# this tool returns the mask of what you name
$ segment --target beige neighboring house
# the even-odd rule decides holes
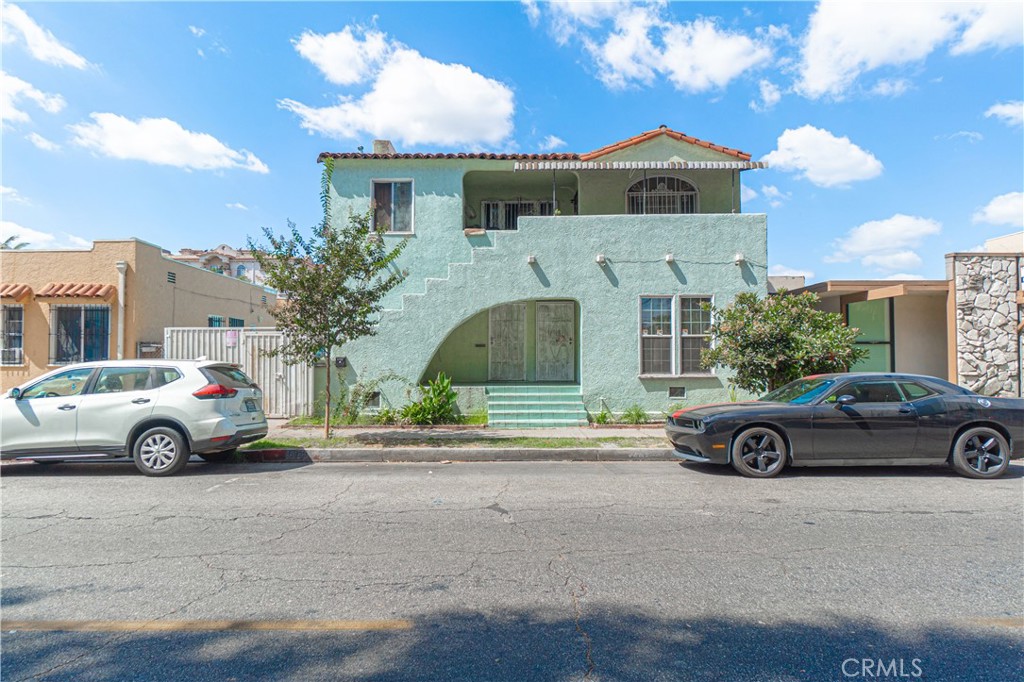
[[[253,283],[262,284],[265,280],[264,275],[257,260],[252,256],[252,251],[244,249],[236,249],[225,244],[221,244],[213,249],[208,250],[192,249],[181,249],[179,253],[169,256],[172,258],[204,269],[238,278],[246,279]]]
[[[868,350],[868,357],[852,369],[864,371],[891,371],[926,374],[946,379],[988,396],[1022,396],[1024,347],[1024,232],[987,240],[984,251],[960,252],[946,254],[946,280],[830,280],[791,290],[794,295],[808,290],[820,296],[819,309],[842,314],[849,325],[860,329],[859,345]]]
[[[161,357],[165,327],[273,326],[271,311],[276,302],[276,294],[250,282],[227,277],[169,258],[159,247],[137,239],[96,241],[89,250],[1,250],[0,257],[0,387],[3,391],[61,365],[92,360],[149,357]]]

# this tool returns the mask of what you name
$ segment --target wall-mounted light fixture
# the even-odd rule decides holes
[[[744,254],[740,252],[737,252],[734,257],[734,264],[737,266],[742,266],[746,260]]]
[[[595,258],[595,262],[600,265],[602,265],[602,266],[606,264],[606,258],[604,254],[598,254]]]
[[[666,263],[671,264],[675,262],[674,255],[670,253],[665,255],[664,259]]]
[[[536,256],[531,254],[527,256],[527,263],[531,265],[533,265],[537,263],[537,261]]]

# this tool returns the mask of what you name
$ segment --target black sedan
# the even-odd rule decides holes
[[[1004,473],[1011,458],[1024,456],[1024,399],[985,397],[935,377],[904,374],[850,373],[811,376],[792,382],[755,401],[695,407],[677,411],[667,419],[666,430],[679,459],[731,465],[743,475],[761,478],[777,476],[786,466],[887,465],[926,465],[950,463],[962,475],[975,478],[995,478]]]

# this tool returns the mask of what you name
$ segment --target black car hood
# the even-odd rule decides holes
[[[685,418],[696,419],[724,414],[741,414],[749,412],[764,412],[768,409],[784,409],[797,406],[793,404],[756,401],[733,402],[699,406],[683,409],[674,413],[673,417],[677,416]]]

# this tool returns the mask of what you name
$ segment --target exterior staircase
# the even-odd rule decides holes
[[[588,422],[579,385],[553,385],[517,384],[513,385],[491,385],[486,388],[488,408],[488,426],[492,428],[518,429],[585,426]]]

